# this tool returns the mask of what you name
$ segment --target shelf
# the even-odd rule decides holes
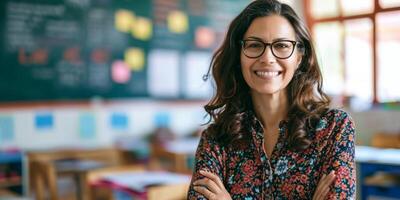
[[[0,197],[1,197],[0,199],[5,199],[5,197],[14,197],[18,196],[18,194],[11,191],[7,190],[0,189]]]
[[[17,163],[22,161],[22,154],[19,152],[0,152],[0,164]]]
[[[8,180],[0,181],[0,188],[3,188],[15,186],[21,186],[22,184],[21,178],[17,178],[19,179],[12,180]]]

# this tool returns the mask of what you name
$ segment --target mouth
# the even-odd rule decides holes
[[[282,71],[273,71],[257,70],[253,72],[255,73],[254,74],[259,77],[265,79],[269,79],[277,77],[281,75],[282,73]]]

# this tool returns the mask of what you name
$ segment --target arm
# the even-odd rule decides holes
[[[204,175],[200,174],[200,170],[208,171],[218,176],[223,181],[223,165],[222,167],[223,159],[223,153],[220,146],[213,139],[208,136],[206,132],[203,132],[196,152],[195,163],[195,167],[192,178],[188,193],[188,199],[206,199],[204,196],[194,190],[193,182],[204,178]]]
[[[331,187],[327,196],[327,199],[355,199],[356,191],[355,193],[356,185],[356,168],[354,158],[355,148],[354,141],[355,135],[354,124],[350,116],[346,112],[340,111],[338,115],[334,117],[334,121],[335,125],[333,131],[330,135],[326,150],[326,156],[324,162],[323,161],[322,173],[327,174],[331,171],[335,171],[336,178]]]

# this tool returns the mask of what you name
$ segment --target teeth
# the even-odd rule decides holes
[[[256,71],[256,74],[261,77],[275,77],[279,75],[279,72],[270,72],[260,71]]]

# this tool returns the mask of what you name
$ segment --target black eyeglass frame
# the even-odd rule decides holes
[[[260,40],[254,39],[243,39],[245,40],[240,40],[240,45],[241,43],[242,50],[245,56],[252,59],[261,57],[265,52],[267,46],[269,46],[272,53],[276,58],[281,59],[287,59],[292,56],[295,49],[296,49],[297,45],[300,45],[301,43],[297,41],[289,40],[284,40],[286,39],[281,40],[277,40],[271,43],[266,43]],[[254,56],[254,57],[246,55],[244,47],[245,42],[247,42],[248,41],[256,41],[262,43],[264,46],[263,51],[258,56]],[[288,42],[292,43],[293,46],[292,51],[289,55],[290,56],[284,57],[280,57],[275,54],[273,48],[272,49],[273,44],[277,43],[279,42]]]

